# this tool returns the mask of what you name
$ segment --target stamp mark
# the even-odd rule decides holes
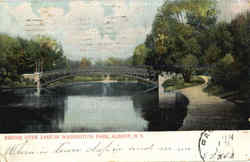
[[[233,146],[234,134],[230,133],[219,132],[209,131],[203,131],[200,136],[198,146],[199,153],[201,158],[204,162],[207,161],[212,161],[217,160],[215,161],[222,160],[233,160],[234,158],[234,148]]]

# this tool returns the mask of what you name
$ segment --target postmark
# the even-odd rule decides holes
[[[203,131],[200,136],[199,141],[198,148],[200,156],[203,161],[214,161],[234,160],[235,155],[234,150],[233,144],[234,140],[234,134],[231,132],[225,132],[207,131]]]

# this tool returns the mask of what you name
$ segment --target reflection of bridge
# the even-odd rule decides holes
[[[164,75],[161,74],[157,71],[152,70],[150,67],[144,66],[106,66],[104,67],[90,67],[75,69],[70,70],[68,69],[64,69],[45,72],[38,73],[38,72],[26,76],[26,77],[34,80],[37,84],[37,94],[40,95],[40,91],[41,87],[46,87],[50,84],[55,82],[61,80],[71,77],[83,75],[83,76],[90,75],[101,75],[105,76],[109,78],[110,75],[117,75],[129,77],[146,82],[150,83],[158,87],[159,100],[160,99],[164,96],[164,88],[162,87],[162,83],[166,80],[172,78],[173,75],[169,73]]]

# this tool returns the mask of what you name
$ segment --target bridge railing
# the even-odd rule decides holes
[[[120,72],[118,71],[128,72],[133,73],[131,72],[142,73],[148,73],[148,69],[145,69],[145,67],[126,66],[107,66],[103,67],[91,67],[75,69],[67,70],[68,69],[63,69],[48,71],[43,73],[43,75],[48,75],[53,74],[64,73],[85,72],[85,71],[92,72],[111,72],[115,71]]]

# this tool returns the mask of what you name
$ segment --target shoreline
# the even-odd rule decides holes
[[[63,83],[55,85],[48,86],[47,88],[51,88],[55,87],[64,86],[75,84],[86,83],[119,83],[117,82],[124,83],[138,83],[138,81],[123,81],[109,80],[103,80],[101,81],[81,81],[73,82]]]
[[[205,80],[205,84],[187,88],[177,90],[187,97],[189,101],[187,114],[183,122],[182,126],[178,129],[179,131],[190,130],[198,130],[205,129],[210,130],[224,129],[228,130],[228,129],[233,127],[237,128],[241,127],[246,127],[246,123],[248,122],[247,116],[242,116],[244,113],[240,110],[240,106],[227,100],[214,95],[210,95],[202,90],[207,86],[208,81],[208,77],[204,76],[200,76]],[[213,127],[211,123],[218,123],[217,127]],[[236,114],[233,117],[232,114]],[[235,121],[241,121],[239,122],[233,122]]]
[[[65,85],[73,83],[115,83],[119,82],[124,83],[124,82],[133,83],[138,83],[138,81],[125,81],[109,80],[104,80],[98,81],[99,80],[95,81],[74,81],[65,83],[61,83],[56,85],[49,86],[47,87],[59,86],[63,84]],[[0,93],[1,91],[2,90],[6,90],[21,89],[32,89],[37,87],[35,86],[20,86],[16,87],[0,87]]]

